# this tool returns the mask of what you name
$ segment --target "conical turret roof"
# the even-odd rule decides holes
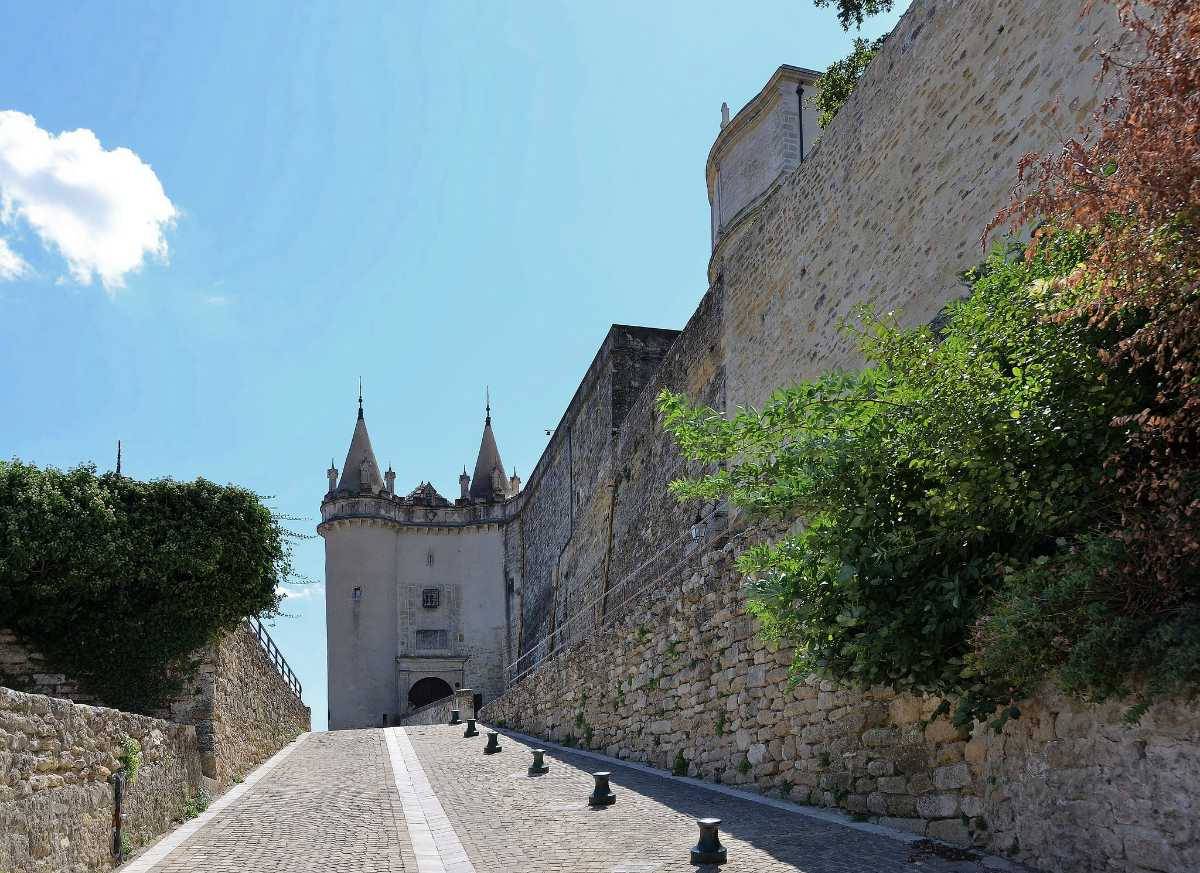
[[[504,499],[507,495],[508,483],[492,429],[489,404],[487,411],[479,452],[469,490],[469,495],[472,500],[494,501]],[[493,471],[498,471],[498,488],[494,487],[493,478]]]
[[[366,427],[360,397],[358,415],[350,446],[342,470],[337,490],[348,490],[360,493],[376,493],[383,489],[383,479],[370,440]]]

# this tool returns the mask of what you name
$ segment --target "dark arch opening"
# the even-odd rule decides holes
[[[408,692],[408,699],[411,706],[415,709],[444,698],[450,696],[453,692],[449,684],[440,678],[432,677],[426,677],[413,684]]]

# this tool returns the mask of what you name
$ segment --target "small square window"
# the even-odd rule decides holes
[[[362,598],[362,591],[361,587],[354,587],[352,593],[352,600],[356,602],[360,601]]]
[[[440,588],[427,588],[423,590],[422,599],[423,607],[427,609],[435,609],[439,607],[440,603]]]

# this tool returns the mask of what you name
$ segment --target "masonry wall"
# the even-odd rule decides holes
[[[803,164],[717,242],[710,268],[711,288],[622,423],[590,496],[576,492],[570,505],[572,526],[556,538],[555,568],[600,582],[564,584],[554,609],[525,610],[521,649],[558,650],[482,711],[487,720],[665,767],[684,763],[692,774],[843,809],[895,827],[1012,855],[1039,868],[1058,871],[1200,870],[1200,710],[1180,702],[1156,705],[1135,728],[1121,722],[1121,706],[1083,707],[1047,691],[1022,706],[1023,715],[995,736],[982,728],[961,736],[943,720],[928,721],[935,702],[876,689],[862,693],[811,680],[790,687],[786,678],[792,655],[758,639],[732,560],[752,535],[712,517],[712,537],[741,537],[710,552],[685,538],[695,509],[680,507],[665,488],[687,470],[653,413],[653,396],[665,385],[724,411],[764,401],[775,387],[861,362],[837,326],[859,301],[900,309],[906,323],[926,322],[962,290],[956,276],[983,258],[979,238],[989,218],[1006,202],[1022,152],[1052,149],[1099,101],[1092,44],[1117,39],[1116,17],[1107,3],[1080,20],[1076,4],[1053,0],[916,0],[851,100]]]
[[[607,513],[614,434],[642,397],[677,335],[676,331],[613,325],[524,488],[518,523],[507,526],[508,539],[519,538],[509,554],[508,574],[521,586],[519,594],[522,654],[546,638],[604,569],[607,545]],[[578,530],[586,530],[592,545],[584,551],[576,547],[566,554]]]
[[[686,767],[688,775],[767,792],[801,803],[838,807],[885,825],[1006,854],[1038,868],[1066,873],[1089,871],[1180,871],[1200,869],[1200,708],[1177,703],[1155,705],[1135,728],[1121,722],[1122,706],[1086,707],[1049,692],[1021,705],[1022,715],[997,735],[982,723],[971,733],[957,733],[946,719],[929,720],[937,701],[876,689],[860,693],[812,678],[790,687],[787,673],[794,653],[761,640],[756,622],[743,611],[744,593],[732,559],[750,540],[747,536],[714,549],[693,549],[676,572],[648,589],[597,635],[575,644],[482,709],[483,720],[667,769]]]
[[[726,335],[729,405],[760,405],[776,387],[838,367],[858,367],[857,353],[837,327],[857,303],[873,300],[882,310],[901,309],[905,323],[928,323],[947,301],[963,293],[956,277],[983,258],[980,234],[1015,184],[1017,160],[1025,152],[1051,150],[1097,106],[1095,40],[1109,46],[1119,35],[1112,4],[1101,2],[1087,19],[1078,18],[1079,0],[915,0],[848,101],[798,169],[768,198],[751,224],[718,245],[709,268],[711,277],[722,276],[726,291]]]
[[[200,751],[195,728],[146,717],[0,688],[0,869],[8,873],[84,873],[112,868],[111,835],[114,798],[110,776],[118,767],[126,736],[139,740],[143,759],[137,783],[127,787],[124,810],[127,816],[124,829],[134,847],[147,844],[183,817],[186,797],[196,795],[201,786]]]
[[[204,774],[226,788],[234,777],[245,774],[287,744],[299,733],[310,729],[310,710],[278,672],[251,631],[244,623],[219,642],[198,652],[199,668],[185,683],[176,701],[154,715],[178,724],[194,726]],[[44,657],[7,630],[0,630],[0,683],[24,691],[86,704],[101,704],[68,676],[52,672]]]
[[[278,672],[250,629],[243,625],[203,652],[201,667],[186,689],[188,693],[170,707],[170,720],[196,728],[204,775],[215,780],[220,788],[228,787],[236,777],[243,776],[311,727],[311,711]]]
[[[397,723],[401,725],[431,725],[450,724],[453,709],[458,709],[460,720],[464,721],[475,716],[471,689],[461,689],[454,694],[433,702],[406,715]]]

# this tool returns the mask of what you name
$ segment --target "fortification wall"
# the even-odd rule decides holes
[[[578,602],[584,586],[596,577],[604,563],[607,544],[607,509],[613,436],[644,391],[677,335],[676,331],[613,325],[601,346],[524,489],[518,523],[506,526],[511,547],[506,548],[509,577],[518,580],[522,651],[544,638],[563,616],[570,605]],[[569,548],[581,528],[593,544],[589,549]]]
[[[1122,723],[1123,705],[1081,706],[1049,691],[1021,705],[1022,715],[996,734],[984,724],[960,734],[945,719],[929,720],[937,701],[876,689],[860,693],[811,678],[792,687],[787,680],[794,653],[761,640],[756,622],[743,612],[744,592],[732,561],[748,537],[715,548],[692,550],[682,566],[625,607],[604,630],[566,649],[481,710],[484,721],[668,769],[686,768],[689,775],[778,795],[795,802],[840,808],[882,824],[1015,857],[1038,868],[1065,873],[1088,871],[1178,871],[1200,869],[1200,830],[1195,813],[1200,794],[1200,707],[1173,703],[1155,705],[1135,728]]]
[[[927,323],[947,301],[962,293],[957,276],[982,258],[981,232],[1015,185],[1017,160],[1024,152],[1050,150],[1085,120],[1098,103],[1096,39],[1109,46],[1120,35],[1112,5],[1100,2],[1088,18],[1078,18],[1078,0],[915,0],[847,102],[799,167],[765,202],[752,222],[720,243],[710,264],[710,277],[722,276],[726,292],[727,389],[730,406],[761,404],[774,388],[836,368],[859,366],[857,353],[838,327],[856,304],[872,300],[884,311],[899,308],[908,324]]]
[[[136,784],[128,785],[124,801],[125,832],[134,847],[146,844],[183,818],[186,799],[197,795],[202,783],[199,745],[195,728],[151,718],[0,688],[0,870],[16,873],[111,870],[114,790],[109,777],[119,768],[125,737],[135,738],[142,746],[142,763]]]
[[[943,720],[928,721],[935,702],[876,689],[863,693],[812,680],[789,687],[786,673],[793,656],[758,639],[732,559],[750,535],[711,525],[719,547],[698,549],[685,538],[694,509],[680,507],[665,489],[686,469],[653,412],[653,396],[666,385],[722,410],[762,402],[777,386],[860,362],[837,326],[857,302],[901,309],[907,323],[925,322],[961,291],[956,276],[983,256],[978,236],[1014,184],[1018,156],[1051,148],[1098,103],[1092,43],[1118,38],[1112,6],[1099,4],[1085,20],[1076,17],[1077,6],[1048,0],[916,0],[857,91],[801,167],[764,199],[761,209],[720,240],[711,261],[711,287],[643,394],[632,404],[597,483],[616,483],[615,494],[578,495],[572,505],[573,528],[559,548],[572,573],[602,580],[598,608],[595,582],[574,585],[569,602],[560,604],[548,650],[566,645],[482,710],[486,720],[665,767],[686,763],[691,774],[787,795],[795,800],[837,807],[900,828],[1012,855],[1037,867],[1054,871],[1200,869],[1200,840],[1195,813],[1200,797],[1200,710],[1180,703],[1156,705],[1135,728],[1121,723],[1121,705],[1084,708],[1049,691],[1022,705],[1023,715],[995,735],[981,728],[960,736]],[[523,650],[546,637],[551,623],[526,610]],[[610,626],[593,634],[600,617]]]

